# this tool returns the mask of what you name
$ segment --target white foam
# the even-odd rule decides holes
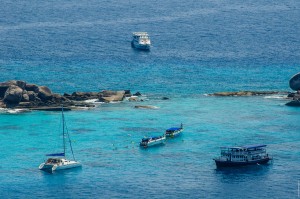
[[[265,99],[286,99],[287,98],[286,95],[272,95],[268,96],[264,96]]]
[[[25,112],[29,112],[31,110],[27,109],[12,109],[4,108],[0,108],[0,112],[5,113],[16,114]]]

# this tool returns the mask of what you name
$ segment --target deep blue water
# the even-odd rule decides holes
[[[68,128],[71,134],[76,158],[82,162],[83,168],[50,174],[38,170],[39,164],[44,161],[44,154],[57,151],[61,142],[59,123],[61,113],[45,112],[33,112],[17,114],[0,113],[0,194],[2,198],[110,198],[297,198],[300,177],[299,126],[300,109],[285,106],[286,100],[280,97],[233,97],[227,98],[209,97],[204,94],[221,91],[256,90],[269,90],[290,91],[288,83],[291,76],[299,72],[300,48],[300,4],[297,0],[267,1],[248,0],[243,2],[206,0],[200,1],[94,1],[51,1],[43,2],[30,0],[26,1],[1,1],[0,14],[0,82],[15,79],[50,87],[56,93],[79,91],[98,91],[106,89],[139,91],[149,97],[145,102],[126,102],[114,104],[103,104],[92,110],[66,112]],[[212,159],[218,155],[220,146],[252,144],[267,143],[269,152],[275,157],[273,163],[265,166],[259,165],[249,168],[217,170]],[[163,146],[142,151],[137,144],[144,135],[162,134],[166,128],[178,125],[182,122],[185,126],[184,134],[176,139],[170,140]],[[132,31],[147,31],[150,35],[153,46],[150,52],[143,52],[132,49],[130,44]],[[136,104],[156,106],[160,109],[151,110],[133,109]],[[170,97],[167,101],[160,100],[162,96]]]

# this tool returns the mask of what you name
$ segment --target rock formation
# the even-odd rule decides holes
[[[220,96],[224,97],[231,96],[251,96],[264,95],[281,94],[284,92],[272,91],[239,91],[237,92],[219,92],[211,94],[208,94],[208,96]]]
[[[0,83],[0,108],[26,108],[34,110],[60,110],[62,103],[66,110],[71,109],[75,107],[94,107],[94,104],[84,102],[84,100],[93,99],[97,99],[100,101],[105,102],[122,101],[126,97],[132,97],[130,90],[116,91],[107,91],[107,90],[99,92],[74,92],[70,94],[65,93],[64,95],[57,94],[52,92],[51,89],[45,86],[40,86],[33,84],[29,84],[23,81],[15,80],[11,80],[11,81]]]
[[[289,85],[291,89],[297,91],[294,93],[289,93],[287,97],[293,100],[285,104],[288,106],[300,106],[300,73],[298,73],[296,74],[290,79],[289,84]]]

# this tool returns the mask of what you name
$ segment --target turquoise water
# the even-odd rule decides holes
[[[12,3],[5,1],[0,9],[0,56],[0,82],[17,79],[50,87],[54,93],[81,91],[99,91],[105,89],[139,91],[148,97],[145,102],[126,102],[100,105],[95,109],[72,111],[65,114],[76,157],[83,165],[82,169],[70,170],[51,174],[38,170],[38,166],[45,160],[45,154],[59,151],[62,143],[60,132],[60,112],[32,112],[12,114],[0,112],[0,198],[165,198],[298,198],[300,152],[299,147],[299,109],[285,106],[286,100],[281,96],[233,97],[226,98],[205,96],[208,92],[253,90],[290,91],[288,83],[291,76],[299,72],[300,49],[299,32],[299,3],[295,1],[247,1],[242,3],[227,1],[202,1],[196,2],[187,0],[184,4],[180,1],[99,2],[90,0],[89,4],[78,1],[44,2],[29,1]],[[274,161],[269,165],[258,165],[248,168],[217,170],[213,158],[219,155],[219,146],[254,144],[267,144],[269,153],[273,155]],[[168,127],[180,125],[184,124],[185,129],[183,135],[175,139],[168,140],[164,146],[145,149],[138,148],[139,141],[146,135],[161,135]],[[154,44],[150,52],[139,52],[130,47],[131,31],[148,31]],[[134,105],[152,105],[159,109],[135,109]],[[160,100],[168,96],[171,100]]]

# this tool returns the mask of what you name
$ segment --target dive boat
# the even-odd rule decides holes
[[[183,124],[180,124],[182,125],[178,128],[179,127],[174,127],[167,129],[165,133],[166,137],[174,137],[178,136],[182,133],[183,129]]]
[[[147,32],[133,32],[133,38],[131,43],[132,47],[137,48],[135,49],[146,50],[150,50],[151,44],[151,42],[149,36]]]
[[[236,166],[255,165],[264,164],[268,163],[272,159],[266,151],[266,146],[268,145],[247,145],[245,146],[225,147],[221,147],[221,156],[215,159],[214,160],[216,164],[217,167],[232,167]]]
[[[82,166],[80,162],[76,161],[74,155],[72,146],[69,133],[68,132],[66,126],[63,110],[63,106],[62,108],[62,124],[63,128],[62,132],[63,142],[63,152],[59,153],[46,154],[49,158],[43,163],[38,167],[40,168],[38,169],[52,172],[57,170],[61,170],[73,168],[80,167]],[[73,158],[73,160],[68,160],[66,157],[66,139],[68,139],[68,140]]]
[[[166,139],[165,135],[161,136],[152,136],[141,139],[143,140],[140,142],[140,146],[146,148],[152,146],[158,145],[160,144],[164,144],[164,143]]]

